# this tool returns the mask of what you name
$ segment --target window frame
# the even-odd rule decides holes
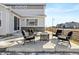
[[[26,19],[26,21],[27,23],[26,24],[27,26],[37,26],[38,25],[38,19]],[[34,20],[34,21],[31,21],[31,20]],[[31,24],[31,23],[34,23],[34,24]],[[29,21],[30,20],[30,21]]]
[[[0,10],[0,28],[1,26],[1,22],[2,16],[2,12]]]
[[[19,19],[17,16],[14,16],[14,29],[15,31],[20,29],[20,28],[19,22],[20,24]]]

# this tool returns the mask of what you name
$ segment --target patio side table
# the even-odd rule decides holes
[[[49,34],[46,32],[44,32],[40,34],[40,40],[45,41],[49,40]]]

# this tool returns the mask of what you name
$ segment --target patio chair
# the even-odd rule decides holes
[[[29,36],[26,36],[25,34],[25,30],[23,30],[21,31],[24,38],[24,42],[23,46],[25,43],[25,41],[29,41],[29,42],[35,39],[35,35],[34,34]],[[34,40],[34,42],[35,42],[35,41]]]
[[[69,42],[70,38],[71,39],[73,32],[71,31],[69,32],[68,32],[67,36],[58,36],[58,40],[64,42],[62,41],[67,41],[69,44],[71,48],[70,40]]]
[[[57,36],[62,34],[62,30],[60,30],[58,29],[56,33],[52,35],[57,37],[59,37]]]

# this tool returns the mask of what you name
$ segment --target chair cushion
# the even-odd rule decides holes
[[[28,37],[27,35],[26,40],[30,40],[35,39],[35,36],[33,35],[29,36]]]
[[[62,40],[66,40],[66,36],[58,36],[58,39]]]

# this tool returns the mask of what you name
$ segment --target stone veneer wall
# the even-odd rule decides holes
[[[44,32],[45,30],[45,28],[43,27],[21,27],[21,30],[25,30],[27,33],[28,29],[33,29],[35,33],[36,32]]]

